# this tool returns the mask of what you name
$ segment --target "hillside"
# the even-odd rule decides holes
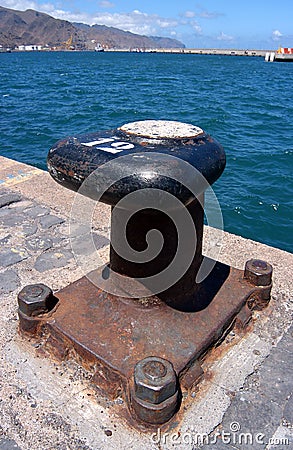
[[[90,26],[85,24],[73,23],[63,20],[56,19],[46,14],[30,9],[23,11],[19,11],[6,8],[0,6],[0,46],[14,48],[20,45],[38,45],[61,48],[66,41],[72,37],[72,43],[76,49],[84,50],[89,49],[94,49],[96,43],[100,43],[106,48],[159,48],[163,47],[168,48],[185,48],[184,44],[174,39],[159,37],[151,37],[143,36],[120,30],[116,28],[99,25]]]

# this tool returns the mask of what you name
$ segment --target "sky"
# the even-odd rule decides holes
[[[189,48],[223,48],[256,49],[276,49],[280,46],[287,47],[293,47],[293,0],[194,0],[69,0],[0,0],[0,6],[20,10],[32,9],[46,13],[56,18],[68,20],[72,22],[82,22],[90,25],[97,24],[110,26],[142,35],[171,37],[180,40]]]

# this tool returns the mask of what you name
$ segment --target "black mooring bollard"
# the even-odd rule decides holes
[[[184,310],[195,297],[197,286],[195,279],[202,261],[203,214],[204,192],[221,174],[225,166],[225,154],[223,148],[213,139],[201,129],[193,125],[170,121],[158,121],[148,120],[127,124],[115,130],[77,137],[67,142],[61,141],[49,152],[48,163],[50,172],[54,179],[64,186],[73,190],[79,189],[86,178],[95,170],[96,176],[89,177],[80,190],[85,195],[112,205],[111,226],[110,268],[116,273],[140,280],[152,293],[155,283],[155,292],[170,305]],[[153,230],[159,231],[162,236],[152,238],[158,254],[152,258],[132,258],[123,245],[125,233],[127,243],[136,253],[145,252],[148,246],[147,237]],[[190,214],[193,228],[189,236],[184,235],[185,245],[178,233],[181,221],[183,226],[184,209]],[[156,275],[162,273],[174,260],[177,253],[177,261],[168,280],[162,280],[162,289],[154,279]],[[100,178],[112,178],[109,188],[103,193],[99,190]],[[186,270],[180,271],[190,245],[193,253]],[[170,198],[162,195],[162,191],[171,194],[178,202],[169,202]],[[179,236],[182,254],[178,256]],[[125,197],[130,199],[119,205]],[[102,164],[113,162],[105,168]],[[140,193],[135,197],[128,194]]]

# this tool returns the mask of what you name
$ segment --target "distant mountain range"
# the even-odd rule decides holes
[[[2,7],[0,5],[0,45],[4,48],[15,48],[22,45],[39,45],[44,47],[62,49],[70,48],[80,50],[93,50],[98,43],[104,48],[129,49],[172,48],[185,48],[185,45],[178,40],[164,37],[151,37],[139,35],[103,25],[88,25],[81,23],[72,23],[68,21],[56,19],[46,14],[30,9],[23,11],[19,11]]]

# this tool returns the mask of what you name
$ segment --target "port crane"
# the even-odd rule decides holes
[[[75,46],[73,44],[73,36],[71,35],[66,41],[61,44],[64,45],[67,50],[74,50],[75,48]]]

